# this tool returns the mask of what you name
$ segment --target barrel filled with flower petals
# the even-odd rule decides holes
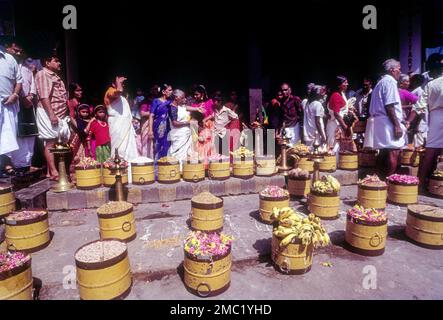
[[[443,209],[438,207],[423,205],[410,205],[408,208],[408,212],[406,224],[406,233],[407,237],[420,246],[431,249],[443,249]]]
[[[185,241],[184,248],[184,283],[188,291],[200,297],[210,297],[219,295],[224,292],[229,288],[231,280],[232,257],[231,252],[233,238],[224,234],[214,233],[205,233],[197,231],[189,234]]]
[[[289,207],[289,201],[290,199],[288,191],[281,188],[277,186],[269,186],[262,190],[259,195],[260,203],[260,217],[263,223],[272,224],[273,220],[272,220],[271,216],[273,212],[274,208],[280,209],[282,208]]]
[[[362,207],[367,208],[374,208],[384,210],[386,207],[387,194],[388,186],[384,181],[381,181],[377,175],[369,175],[363,179],[358,182],[358,202]]]
[[[12,191],[12,186],[8,184],[0,184],[0,219],[8,215],[16,209],[16,200],[14,195]]]
[[[374,209],[369,209],[356,205],[347,212],[347,217],[345,239],[348,249],[355,253],[366,256],[378,256],[383,254],[385,250],[387,236],[388,234],[387,215],[385,211]]]
[[[389,202],[399,205],[405,205],[416,204],[418,201],[418,192],[419,180],[416,176],[401,175],[395,174],[387,177],[388,185],[388,198]]]
[[[31,263],[31,257],[23,252],[7,252],[5,253],[0,253],[0,300],[32,300],[33,296],[32,292],[33,288],[33,281]]]
[[[101,164],[95,160],[91,158],[83,158],[75,167],[76,183],[77,189],[84,190],[91,190],[100,187],[102,184],[102,173]]]
[[[196,231],[213,232],[218,232],[222,231],[224,222],[224,210],[223,206],[224,204],[223,199],[219,198],[208,192],[203,192],[198,195],[194,196],[191,201],[192,212],[191,215],[191,228]]]

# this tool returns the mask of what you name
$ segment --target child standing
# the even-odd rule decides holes
[[[111,140],[109,130],[109,126],[107,122],[107,118],[106,109],[103,105],[99,105],[94,108],[94,113],[95,117],[91,120],[84,132],[90,136],[93,135],[95,138],[95,143],[96,147],[95,150],[96,160],[101,163],[103,163],[111,157]]]

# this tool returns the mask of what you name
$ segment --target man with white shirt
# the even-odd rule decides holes
[[[19,109],[19,99],[22,88],[22,78],[19,67],[14,57],[7,53],[4,47],[0,45],[0,177],[4,178],[8,176],[7,173],[13,172],[13,168],[10,166],[7,168],[12,152],[18,150],[19,146],[17,140],[17,117]]]
[[[405,138],[406,128],[402,123],[403,115],[401,102],[397,82],[401,74],[401,66],[399,62],[394,59],[389,59],[383,63],[385,74],[377,84],[373,90],[370,103],[368,124],[366,129],[365,138],[365,146],[381,150],[377,162],[377,167],[381,177],[385,177],[394,174],[397,168],[400,151],[405,145]]]

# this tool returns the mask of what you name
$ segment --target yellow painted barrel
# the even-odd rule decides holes
[[[321,219],[326,220],[334,220],[339,218],[340,197],[337,193],[331,194],[320,194],[312,190],[308,196],[308,207],[310,212],[315,215]]]
[[[289,177],[288,180],[288,190],[291,196],[302,198],[300,197],[306,197],[310,192],[311,182],[311,178],[302,179],[298,178],[296,179]]]
[[[401,162],[402,165],[407,166],[418,167],[420,162],[420,157],[419,152],[415,151],[416,150],[403,149],[400,156]]]
[[[358,154],[356,153],[346,153],[340,152],[339,157],[338,169],[343,170],[349,171],[353,171],[358,170]]]
[[[213,232],[221,232],[223,228],[224,220],[224,203],[222,198],[217,198],[220,200],[211,204],[205,203],[201,203],[191,199],[191,206],[192,210],[191,217],[191,228],[196,231]]]
[[[205,180],[205,164],[199,161],[198,163],[194,163],[188,162],[183,163],[183,173],[182,177],[184,181],[197,183]]]
[[[209,164],[209,178],[213,180],[218,180],[220,181],[229,179],[231,174],[230,169],[230,162],[231,161],[228,160],[224,161],[218,161],[220,162],[211,161]]]
[[[429,181],[428,188],[429,193],[438,198],[443,198],[443,177],[432,175]]]
[[[283,240],[273,235],[272,239],[271,252],[271,256],[272,260],[277,271],[286,274],[296,275],[303,274],[309,272],[312,266],[313,254],[313,244],[306,246],[301,244],[300,240],[296,240],[295,242],[283,247],[280,247],[280,242]]]
[[[359,167],[366,168],[376,168],[377,152],[376,150],[364,150],[358,152],[358,161]]]
[[[378,256],[383,254],[385,250],[387,236],[388,234],[388,228],[387,221],[381,222],[371,222],[352,219],[348,214],[347,219],[345,238],[346,243],[349,250],[358,254],[366,256]]]
[[[136,238],[136,230],[135,219],[132,204],[129,209],[119,212],[105,213],[101,210],[103,206],[97,210],[98,220],[99,218],[100,237],[102,240],[109,239],[117,239],[126,242],[130,242]]]
[[[388,187],[387,185],[382,187],[369,186],[361,185],[361,183],[358,187],[358,203],[365,208],[373,208],[382,210],[386,208],[387,193]]]
[[[103,176],[102,174],[103,180],[103,185],[106,187],[112,187],[116,182],[115,174],[109,169],[107,168],[103,168]],[[122,182],[124,185],[128,184],[128,175],[126,169],[125,172],[122,176]]]
[[[314,171],[314,162],[307,156],[299,156],[300,158],[300,160],[295,164],[294,169],[299,168],[303,170],[310,172],[308,173],[313,173]]]
[[[415,243],[423,247],[431,249],[443,249],[443,209],[437,207],[421,205],[412,205],[408,207],[408,212],[406,224],[406,235]]]
[[[279,209],[287,207],[289,207],[289,196],[277,197],[268,197],[260,195],[259,194],[260,204],[260,215],[261,221],[267,224],[271,224],[274,222],[271,218],[272,213],[274,208],[279,208]]]
[[[155,171],[154,164],[155,163],[152,162],[148,163],[131,163],[132,184],[137,185],[149,185],[154,183],[155,181]]]
[[[418,201],[418,185],[407,185],[388,182],[388,200],[393,204],[401,205],[405,205],[416,204]]]
[[[254,175],[254,162],[252,158],[248,158],[242,159],[238,158],[234,158],[233,165],[233,176],[237,178],[244,179],[249,179],[253,177]]]
[[[177,161],[173,162],[158,162],[158,182],[164,184],[171,184],[175,183],[180,182],[181,178],[180,169],[180,163]]]
[[[33,300],[33,281],[31,264],[31,257],[26,263],[11,270],[0,272],[0,300]]]
[[[265,156],[261,157],[257,157],[256,160],[256,175],[259,176],[271,176],[275,174],[276,172],[276,161],[274,156]]]
[[[88,263],[75,259],[76,265],[77,282],[81,300],[113,300],[122,299],[130,293],[132,284],[132,280],[131,269],[127,249],[123,253],[111,259],[105,261]],[[89,243],[79,249],[76,253],[84,247],[93,243]]]
[[[75,167],[76,183],[77,189],[84,190],[91,190],[102,186],[102,172],[101,165],[96,166],[86,167]]]
[[[16,210],[16,200],[14,195],[12,191],[12,186],[7,184],[4,184],[0,185],[0,219],[7,216],[8,215],[15,210]]]
[[[189,254],[185,250],[184,265],[184,283],[188,291],[200,297],[209,297],[216,296],[226,291],[230,287],[232,260],[231,249],[224,255],[220,256],[214,256],[210,259],[203,259],[197,258]]]
[[[336,155],[325,155],[322,162],[320,162],[319,167],[319,171],[321,172],[325,172],[332,173],[336,171],[337,167],[337,162]]]
[[[50,241],[50,234],[48,216],[47,211],[41,210],[26,210],[26,212],[33,212],[31,211],[41,212],[42,214],[34,218],[25,220],[15,220],[14,216],[25,211],[18,211],[5,218],[5,236],[7,245],[13,247],[15,250],[30,253],[36,252],[43,249],[49,245]]]

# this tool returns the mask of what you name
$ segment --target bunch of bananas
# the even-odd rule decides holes
[[[247,149],[246,147],[242,146],[237,150],[233,152],[231,152],[231,155],[235,157],[252,157],[254,156],[254,152]]]
[[[295,239],[299,239],[304,246],[308,245],[312,243],[315,247],[322,246],[326,246],[330,243],[330,239],[325,229],[321,223],[320,219],[311,214],[306,218],[303,218],[300,213],[296,212],[291,208],[287,207],[282,209],[274,208],[271,218],[278,222],[278,226],[273,230],[273,234],[277,237],[281,239],[280,246],[284,247],[290,244]]]
[[[333,176],[327,175],[328,176],[323,176],[321,179],[314,182],[312,187],[313,191],[317,192],[321,194],[338,193],[340,190],[340,186],[341,188],[339,181],[335,178]]]
[[[433,176],[439,177],[443,177],[443,170],[439,170],[439,169],[435,171],[434,170]]]
[[[309,147],[303,144],[299,143],[300,144],[296,144],[292,149],[294,150],[294,153],[303,155],[311,153]]]

